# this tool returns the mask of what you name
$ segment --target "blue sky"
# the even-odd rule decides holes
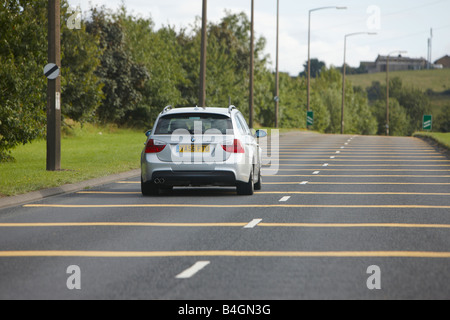
[[[298,0],[280,0],[280,71],[288,72],[293,76],[304,70],[302,66],[307,59],[308,13],[310,9],[328,6],[347,6],[348,10],[323,10],[314,12],[312,16],[311,39],[311,57],[325,61],[329,65],[339,66],[343,65],[344,35],[356,32],[377,32],[376,36],[361,35],[348,38],[348,46],[347,63],[353,66],[359,66],[359,61],[374,61],[379,54],[385,55],[396,50],[408,51],[407,56],[418,58],[427,58],[427,44],[431,28],[433,28],[433,61],[450,53],[450,21],[448,17],[450,10],[450,0],[337,0],[333,1],[327,0],[304,1]],[[152,18],[157,28],[169,24],[178,28],[189,27],[202,12],[202,0],[125,0],[125,5],[130,13]],[[258,36],[264,36],[267,40],[266,52],[275,62],[276,30],[276,0],[255,0],[255,31]],[[245,12],[250,16],[251,0],[208,0],[208,20],[219,21],[223,16],[226,9],[236,12]],[[80,6],[83,12],[88,10],[91,5],[103,5],[114,10],[119,7],[121,0],[69,0],[69,4],[74,7]]]

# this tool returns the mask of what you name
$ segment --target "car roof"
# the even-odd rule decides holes
[[[164,111],[160,113],[163,115],[177,114],[190,113],[203,113],[218,114],[223,115],[230,116],[231,112],[238,112],[237,108],[233,106],[231,106],[228,108],[203,108],[199,107],[181,108],[172,108],[169,106],[164,109]]]

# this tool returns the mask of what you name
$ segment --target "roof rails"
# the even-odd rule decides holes
[[[231,115],[232,110],[235,109],[237,110],[237,107],[233,105],[230,105],[228,109],[228,111]]]
[[[164,113],[168,112],[168,111],[173,109],[173,106],[169,105],[170,106],[166,106],[163,111],[162,113]]]

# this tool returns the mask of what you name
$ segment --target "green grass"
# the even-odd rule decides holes
[[[46,141],[40,140],[17,148],[11,152],[16,161],[11,163],[0,163],[0,196],[11,196],[39,190],[106,176],[140,168],[140,156],[146,137],[142,131],[106,127],[100,128],[91,125],[87,125],[82,129],[78,126],[71,130],[64,130],[61,146],[61,163],[62,171],[54,172],[46,172]]]
[[[429,138],[433,140],[442,146],[450,150],[450,133],[436,133],[420,132],[413,135],[416,137],[424,137]]]
[[[390,79],[397,77],[401,79],[404,86],[419,89],[425,92],[429,89],[433,91],[433,95],[430,95],[430,100],[432,112],[435,118],[439,117],[442,110],[445,106],[450,105],[450,95],[444,93],[450,89],[450,69],[441,69],[439,70],[400,71],[394,72],[390,72]],[[371,86],[373,81],[378,81],[384,86],[386,82],[386,73],[383,73],[352,75],[347,76],[349,80],[353,83],[353,86],[360,86],[365,89]]]
[[[441,69],[439,70],[430,70],[408,71],[404,71],[390,72],[389,75],[390,79],[398,76],[402,81],[403,85],[424,90],[430,89],[437,93],[441,93],[450,89],[450,69]],[[354,86],[360,86],[364,88],[371,86],[373,81],[378,81],[382,84],[386,84],[386,72],[381,73],[354,75],[347,75],[347,78],[352,82]]]

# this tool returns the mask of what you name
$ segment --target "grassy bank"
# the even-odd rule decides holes
[[[390,72],[390,78],[399,77],[402,81],[403,85],[410,87],[414,87],[425,91],[429,89],[436,93],[442,93],[450,89],[450,69],[442,69],[440,70],[429,70],[407,71],[402,71]],[[371,86],[373,81],[378,81],[384,85],[386,82],[386,73],[376,73],[374,74],[348,75],[347,77],[351,80],[354,86],[360,86],[364,88]]]
[[[428,138],[434,141],[443,147],[444,147],[450,150],[450,133],[434,133],[421,132],[413,134],[415,137],[419,137]]]
[[[128,171],[139,168],[140,162],[140,155],[146,137],[142,131],[123,129],[118,129],[114,127],[97,127],[87,124],[83,129],[77,126],[70,130],[64,130],[61,149],[61,163],[62,171],[56,172],[46,172],[46,143],[43,139],[24,146],[17,147],[11,154],[17,160],[12,163],[0,163],[0,196],[8,196],[21,194],[42,189],[55,187],[59,186]]]

